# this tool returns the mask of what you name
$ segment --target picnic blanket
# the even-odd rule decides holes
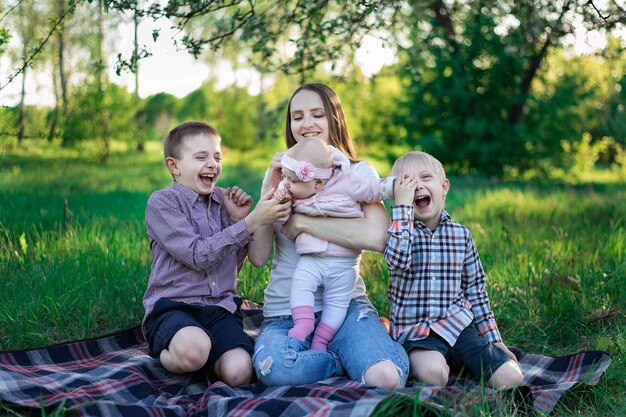
[[[428,386],[414,383],[409,387],[394,391],[364,385],[342,377],[331,378],[312,384],[297,386],[266,387],[256,383],[236,388],[230,387],[219,381],[209,381],[204,373],[177,375],[168,372],[147,354],[147,346],[139,326],[99,338],[69,342],[38,349],[0,352],[0,405],[28,408],[64,409],[68,415],[93,416],[194,416],[205,415],[225,417],[274,416],[325,416],[334,417],[370,415],[384,398],[395,395],[419,396],[419,403],[455,413],[455,408],[467,410],[468,402],[499,398],[508,393],[489,389],[471,380],[460,380],[445,387]],[[552,357],[534,354],[520,354],[520,364],[525,376],[524,386],[517,392],[526,392],[529,403],[538,411],[550,413],[565,392],[580,383],[595,385],[610,364],[608,353],[597,351],[587,351],[561,357]],[[255,303],[245,303],[244,322],[246,331],[254,338],[262,320],[262,312]]]

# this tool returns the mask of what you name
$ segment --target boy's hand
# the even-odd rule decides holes
[[[407,174],[403,174],[398,177],[397,176],[394,182],[394,197],[396,205],[408,205],[412,207],[415,196],[415,191],[417,187],[417,181],[414,176]]]
[[[241,189],[236,186],[226,189],[224,193],[224,205],[226,210],[229,215],[231,221],[235,223],[247,216],[250,212],[252,207],[252,198]]]
[[[252,234],[262,226],[275,223],[276,222],[286,222],[291,213],[291,202],[289,198],[286,202],[282,202],[277,199],[273,198],[275,191],[272,187],[261,199],[257,204],[255,208],[246,218],[246,226],[250,234]]]
[[[505,352],[511,359],[517,363],[518,361],[514,353],[510,351],[506,345],[502,342],[498,342],[493,344]]]

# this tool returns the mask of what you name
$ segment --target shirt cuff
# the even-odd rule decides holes
[[[488,326],[486,326],[487,328],[480,329],[480,327],[479,327],[479,331],[485,339],[491,342],[496,343],[501,342],[502,340],[501,336],[497,327],[495,328]],[[482,331],[485,330],[487,331]]]
[[[252,240],[252,235],[248,231],[246,227],[245,218],[231,225],[231,229],[233,234],[233,237],[237,243],[241,244],[242,246],[248,243]]]
[[[392,205],[391,208],[391,221],[398,220],[410,220],[413,216],[413,206],[403,205]]]

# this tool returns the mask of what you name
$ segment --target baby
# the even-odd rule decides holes
[[[349,217],[363,217],[360,204],[392,198],[393,188],[393,177],[383,179],[375,178],[366,179],[348,172],[350,162],[346,156],[337,149],[321,140],[310,138],[297,143],[284,154],[281,160],[283,179],[274,195],[278,200],[292,199],[292,211],[314,216]],[[359,272],[359,251],[340,246],[302,232],[296,239],[296,252],[300,254],[293,277],[290,300],[294,325],[288,335],[304,342],[315,328],[314,305],[314,295],[318,287],[323,287],[323,310],[320,322],[315,331],[311,345],[312,349],[326,351],[328,345],[345,319],[347,309]]]

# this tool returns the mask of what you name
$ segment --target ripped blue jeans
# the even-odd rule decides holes
[[[400,344],[392,340],[379,320],[376,311],[367,297],[359,297],[351,300],[344,323],[328,346],[328,352],[310,350],[312,334],[303,342],[288,336],[288,332],[293,326],[292,316],[282,316],[265,318],[256,341],[253,359],[254,366],[259,382],[267,386],[282,385],[298,385],[312,383],[331,377],[346,374],[351,379],[358,382],[364,382],[364,374],[373,365],[384,360],[389,360],[394,363],[399,373],[400,387],[405,385],[408,374],[409,363],[407,354]],[[319,322],[319,314],[316,314],[316,326]]]

